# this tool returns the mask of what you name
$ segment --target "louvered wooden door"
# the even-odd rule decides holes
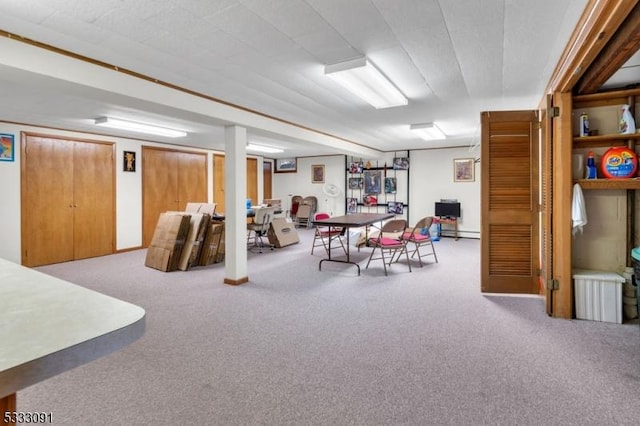
[[[509,112],[482,112],[482,138],[481,159],[482,181],[481,288],[483,292],[512,293],[539,293],[537,271],[539,255],[538,214],[538,163],[537,159],[538,141],[538,121],[534,111],[513,111]]]

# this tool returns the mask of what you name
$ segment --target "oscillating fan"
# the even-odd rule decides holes
[[[323,185],[323,190],[324,194],[328,196],[331,200],[330,215],[333,216],[334,212],[335,202],[335,198],[339,196],[340,194],[340,188],[334,184],[330,183],[327,183]],[[327,198],[324,202],[328,202]]]

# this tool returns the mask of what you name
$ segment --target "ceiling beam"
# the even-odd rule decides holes
[[[588,94],[597,92],[600,87],[640,49],[640,2],[634,8],[622,24],[609,42],[586,71],[578,83],[575,88],[575,94]]]

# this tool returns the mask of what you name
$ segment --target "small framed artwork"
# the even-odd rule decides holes
[[[133,151],[123,151],[123,171],[126,172],[135,172],[136,170],[136,153]]]
[[[397,181],[395,177],[385,177],[385,183],[384,185],[385,189],[385,193],[391,194],[395,194],[397,191]]]
[[[364,206],[370,207],[373,206],[377,206],[378,201],[377,200],[377,196],[373,194],[368,194],[363,197],[363,202]]]
[[[475,160],[472,158],[463,158],[461,159],[454,159],[454,182],[473,182],[475,178],[474,176],[475,166]]]
[[[358,202],[356,198],[347,198],[346,201],[346,208],[347,214],[357,213]]]
[[[324,183],[325,179],[325,166],[323,165],[312,165],[311,168],[311,182],[314,183]]]
[[[350,162],[349,171],[350,173],[355,174],[362,173],[363,169],[363,163],[361,162],[352,162],[351,164]]]
[[[0,133],[0,161],[15,161],[15,151],[14,134],[8,134]]]
[[[393,169],[396,170],[408,170],[409,168],[409,158],[403,157],[397,157],[393,159]]]
[[[294,158],[288,158],[284,159],[275,159],[275,168],[274,173],[288,173],[297,172],[297,160]]]
[[[382,172],[379,170],[364,170],[364,189],[367,194],[379,194],[381,191],[381,184]]]
[[[348,179],[348,188],[354,190],[363,189],[364,185],[364,181],[363,178],[359,177],[352,177]]]
[[[387,208],[387,212],[389,213],[396,214],[403,214],[403,208],[404,206],[402,202],[388,202]]]

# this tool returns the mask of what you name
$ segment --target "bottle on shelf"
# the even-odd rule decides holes
[[[619,126],[619,130],[621,134],[631,134],[636,132],[636,129],[634,119],[630,111],[629,107],[630,106],[626,104],[622,106],[622,112],[620,121]]]
[[[585,178],[588,179],[597,179],[597,170],[595,162],[595,159],[593,151],[589,151],[587,159],[586,175]]]
[[[589,136],[589,120],[587,112],[583,112],[580,116],[580,130],[579,134],[581,137],[588,136]]]

